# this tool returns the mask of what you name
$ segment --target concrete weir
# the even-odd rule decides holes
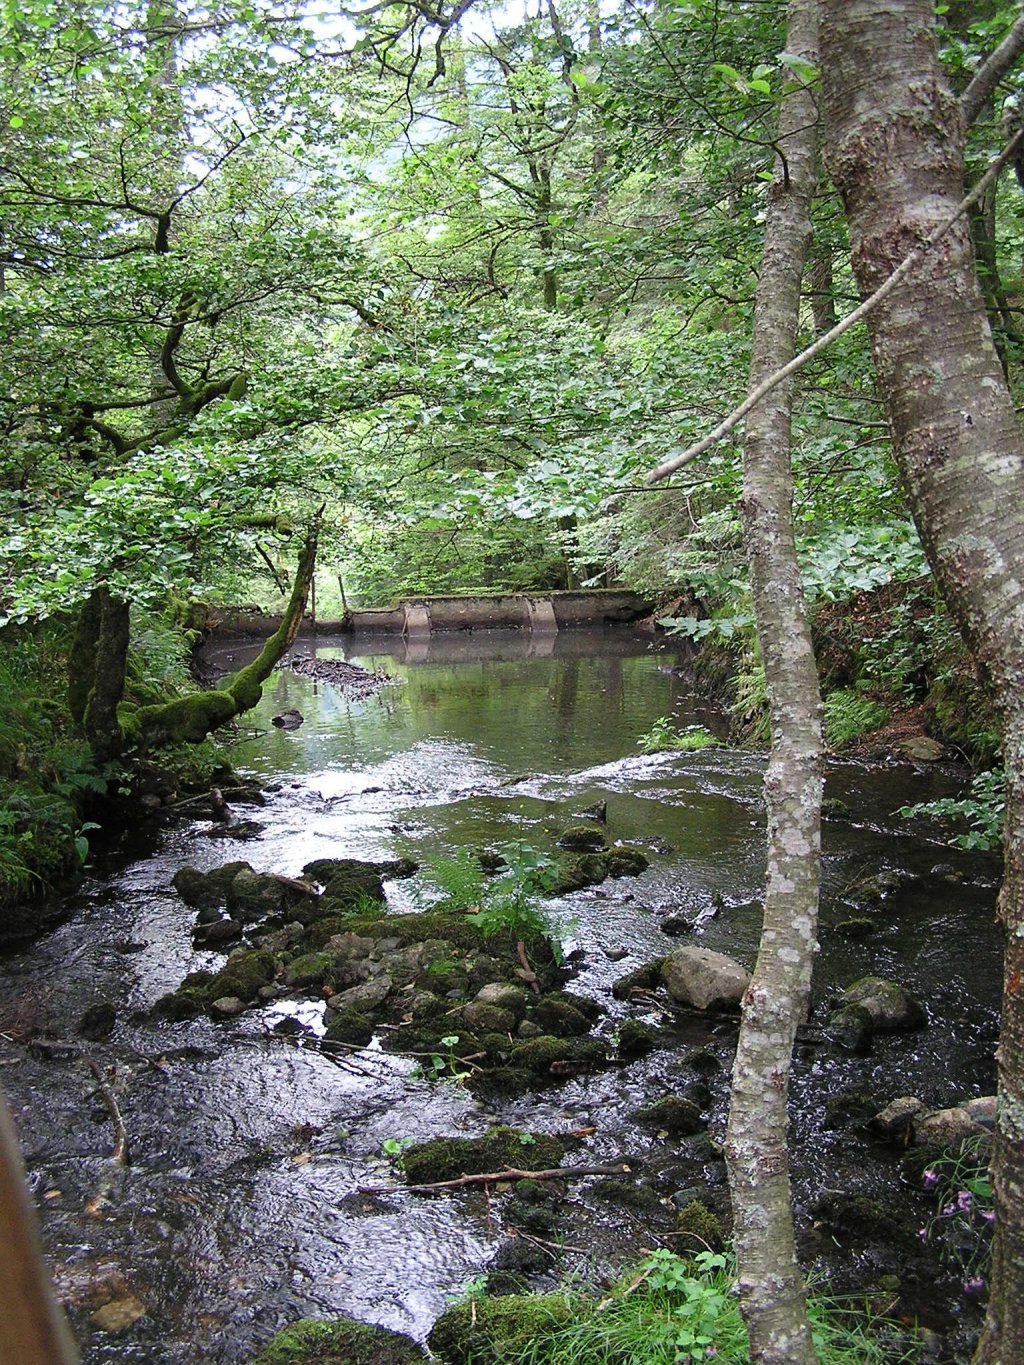
[[[303,631],[330,634],[353,632],[403,635],[410,639],[423,638],[437,632],[516,628],[542,635],[554,634],[565,629],[634,623],[651,614],[652,604],[633,592],[611,589],[597,589],[535,594],[472,594],[404,597],[385,607],[349,610],[343,619],[314,619],[307,614]],[[265,613],[255,607],[211,607],[207,626],[224,633],[270,634],[280,624],[280,613]]]

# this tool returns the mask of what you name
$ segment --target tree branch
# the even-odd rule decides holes
[[[544,1169],[536,1171],[508,1168],[495,1172],[467,1175],[452,1180],[410,1185],[395,1184],[391,1185],[361,1186],[360,1191],[370,1193],[380,1193],[407,1190],[411,1192],[427,1192],[454,1189],[473,1185],[503,1183],[524,1180],[556,1180],[573,1179],[588,1175],[617,1176],[631,1173],[631,1168],[624,1163],[614,1165],[591,1165]]]
[[[972,125],[995,90],[1000,81],[1024,50],[1024,12],[1017,19],[1002,41],[984,62],[962,95],[960,102],[966,127]]]
[[[878,289],[830,330],[759,385],[743,402],[708,434],[680,455],[662,463],[647,475],[647,482],[653,484],[671,475],[709,449],[736,427],[750,411],[781,383],[802,369],[872,311],[901,284],[906,277],[944,237],[998,176],[1024,140],[1024,126],[1017,131],[972,190],[959,204],[954,214],[907,255]]]

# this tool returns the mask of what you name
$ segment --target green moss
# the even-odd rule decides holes
[[[328,1040],[363,1047],[369,1044],[373,1036],[373,1026],[366,1017],[354,1010],[328,1011],[329,1022],[324,1036]]]
[[[225,691],[212,690],[191,694],[168,703],[140,707],[132,712],[119,707],[118,716],[126,738],[147,746],[155,744],[200,742],[212,731],[232,718],[239,710],[231,694]]]
[[[627,1020],[619,1027],[618,1038],[618,1048],[619,1056],[624,1059],[633,1059],[645,1055],[659,1046],[660,1035],[657,1029],[640,1021]]]
[[[569,1302],[559,1293],[533,1296],[509,1296],[479,1299],[453,1305],[437,1321],[428,1338],[428,1346],[447,1365],[495,1365],[568,1323],[574,1314]]]
[[[588,1034],[590,1027],[590,1020],[570,1002],[555,993],[539,1000],[533,1009],[529,1011],[529,1018],[543,1028],[547,1034],[562,1036],[576,1036]]]
[[[362,1323],[346,1317],[328,1322],[304,1320],[278,1333],[252,1365],[412,1365],[425,1359],[418,1346],[407,1338],[381,1327]]]
[[[602,830],[585,826],[579,826],[568,829],[558,840],[558,846],[564,849],[581,852],[598,852],[606,848],[606,840]]]
[[[547,1169],[559,1166],[567,1148],[566,1140],[552,1135],[523,1133],[505,1126],[495,1126],[483,1138],[437,1138],[410,1148],[404,1156],[405,1173],[410,1184],[427,1184],[459,1178],[462,1174],[479,1174],[511,1168]]]
[[[574,1070],[607,1064],[608,1056],[606,1046],[597,1040],[571,1038],[565,1039],[545,1035],[516,1044],[511,1050],[511,1066],[520,1070],[526,1070],[536,1078],[557,1078]],[[561,1071],[560,1064],[565,1064],[565,1071]]]
[[[665,1096],[651,1104],[643,1107],[637,1111],[635,1116],[640,1123],[666,1130],[672,1136],[692,1136],[702,1131],[706,1127],[699,1108],[693,1101],[675,1096]]]
[[[273,953],[265,949],[237,951],[230,956],[224,968],[214,976],[206,990],[206,999],[211,1000],[233,995],[245,1001],[252,1001],[261,987],[273,981],[277,971],[277,961]]]
[[[721,1251],[724,1241],[720,1219],[700,1200],[692,1200],[678,1212],[676,1220],[676,1235],[675,1250],[681,1254],[706,1250]]]
[[[333,977],[335,962],[331,954],[322,950],[302,955],[292,960],[285,969],[285,982],[290,986],[320,986],[324,984],[333,984]]]
[[[659,1196],[647,1186],[634,1181],[611,1178],[598,1181],[593,1187],[593,1194],[603,1201],[651,1216],[664,1213],[664,1207]]]
[[[817,1224],[828,1233],[848,1245],[859,1246],[872,1243],[897,1244],[907,1238],[898,1218],[889,1207],[863,1194],[833,1191],[823,1194],[813,1205],[811,1211]]]
[[[998,720],[989,700],[977,680],[967,672],[948,673],[937,680],[930,691],[928,700],[932,705],[938,737],[944,742],[961,749],[978,766],[987,766],[997,761],[1000,747],[1000,738]]]
[[[522,1230],[539,1235],[550,1234],[557,1222],[559,1197],[546,1182],[522,1180],[517,1182],[504,1210],[507,1221]]]
[[[210,993],[210,987],[215,979],[214,973],[206,971],[196,971],[188,974],[176,990],[159,998],[153,1006],[153,1014],[174,1021],[190,1018],[202,1012],[210,1001],[218,997]]]
[[[649,867],[649,861],[643,853],[636,849],[622,848],[613,848],[604,855],[605,865],[610,876],[616,878],[639,875]]]
[[[602,883],[609,874],[604,854],[592,853],[582,856],[560,867],[552,894],[563,895]]]

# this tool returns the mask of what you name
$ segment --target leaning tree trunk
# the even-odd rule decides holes
[[[770,704],[772,747],[765,785],[768,837],[764,914],[758,959],[745,1000],[735,1064],[725,1150],[733,1205],[741,1306],[748,1327],[751,1360],[773,1365],[811,1365],[818,1360],[807,1318],[803,1277],[797,1262],[787,1152],[789,1074],[796,1027],[806,1016],[816,941],[819,881],[822,754],[819,685],[792,526],[791,384],[786,383],[752,411],[746,422],[742,510],[753,600]],[[798,328],[802,274],[811,233],[810,206],[816,183],[817,103],[810,87],[795,81],[780,107],[776,167],[769,195],[765,244],[756,301],[749,384],[751,391],[793,356]],[[789,0],[787,51],[817,64],[817,0]]]
[[[299,630],[308,599],[315,569],[320,514],[307,536],[298,560],[291,594],[280,627],[266,642],[255,660],[226,681],[222,688],[191,694],[168,703],[146,706],[120,718],[125,739],[144,749],[174,743],[200,742],[212,731],[257,705],[261,697],[263,684],[292,644]]]
[[[998,910],[1007,931],[994,1172],[997,1224],[989,1308],[977,1359],[987,1365],[1024,1362],[1024,742],[1024,446],[988,325],[966,218],[961,218],[903,284],[869,315],[871,344],[896,458],[919,533],[943,595],[982,671],[1003,725],[1003,755],[1007,776],[1006,863]],[[962,194],[965,123],[962,106],[945,85],[938,63],[932,0],[824,0],[822,38],[827,160],[849,220],[853,264],[862,294],[875,290],[907,252],[954,215]]]

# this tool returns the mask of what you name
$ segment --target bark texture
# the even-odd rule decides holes
[[[810,1365],[818,1360],[806,1315],[804,1280],[797,1264],[787,1154],[789,1076],[796,1026],[806,1015],[817,938],[822,752],[819,685],[792,526],[791,383],[787,381],[751,412],[746,423],[742,508],[752,592],[770,705],[772,745],[765,785],[768,837],[764,918],[758,960],[746,995],[734,1071],[726,1144],[742,1311],[748,1327],[751,1360],[776,1365]],[[812,90],[799,84],[784,96],[779,115],[778,159],[770,192],[765,245],[755,310],[749,389],[753,389],[794,355],[799,318],[801,281],[811,233],[810,206],[816,183],[817,104]],[[817,7],[813,0],[789,0],[787,50],[817,65]]]
[[[1000,1101],[994,1162],[997,1226],[989,1309],[977,1360],[985,1365],[1019,1365],[1024,1359],[1024,958],[1024,447],[988,324],[967,221],[962,219],[893,294],[870,315],[868,323],[878,380],[890,424],[894,453],[923,544],[944,597],[978,662],[1002,722],[1008,789],[1005,874],[998,909],[1007,931],[1002,1032],[998,1056]],[[965,111],[943,81],[938,62],[931,0],[824,0],[822,38],[827,161],[846,208],[854,269],[862,294],[874,290],[911,248],[953,215],[963,190]]]

